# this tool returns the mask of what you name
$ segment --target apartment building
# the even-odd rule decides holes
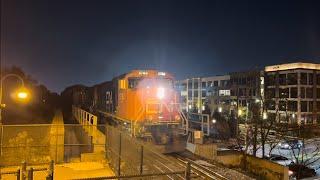
[[[275,114],[279,122],[283,122],[303,124],[320,123],[320,64],[306,63],[290,63],[288,64],[283,64],[270,66],[266,66],[264,70],[264,82],[265,90],[264,97],[268,104],[268,113]]]
[[[226,95],[230,95],[230,89],[228,88],[229,84],[230,76],[228,75],[219,75],[221,76],[202,77],[196,78],[192,78],[181,80],[176,82],[176,86],[181,93],[181,99],[182,109],[186,111],[191,111],[189,110],[195,111],[200,113],[204,108],[204,106],[207,100],[207,97],[212,96],[219,95],[223,96]]]

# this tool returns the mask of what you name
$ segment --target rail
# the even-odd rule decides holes
[[[192,160],[184,157],[178,154],[175,154],[174,157],[181,162],[186,164],[189,163],[191,164],[191,172],[195,172],[195,173],[199,174],[207,179],[214,179],[222,180],[226,180],[230,179],[220,174],[209,168],[202,165],[198,164]]]

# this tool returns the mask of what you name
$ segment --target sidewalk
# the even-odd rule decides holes
[[[69,163],[58,165],[55,166],[55,174],[54,179],[59,180],[75,179],[84,178],[104,177],[107,176],[114,176],[114,174],[110,167],[106,166],[102,163],[98,162],[80,162],[78,163]]]

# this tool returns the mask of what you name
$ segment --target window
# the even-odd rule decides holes
[[[306,97],[309,98],[313,98],[313,88],[306,88]]]
[[[316,91],[317,95],[317,99],[318,97],[320,100],[320,88],[317,88],[317,93]]]
[[[202,82],[202,89],[205,89],[206,87],[206,82]]]
[[[297,88],[290,88],[290,98],[297,98]]]
[[[279,74],[279,84],[282,85],[286,85],[286,74]]]
[[[307,73],[301,73],[300,76],[300,84],[305,85],[307,84]]]
[[[184,83],[182,85],[182,90],[185,91],[187,90],[187,85],[188,84]]]
[[[184,103],[188,102],[187,101],[186,97],[182,97],[182,102]]]
[[[194,92],[194,96],[195,98],[198,97],[198,91],[196,89]]]
[[[256,96],[256,90],[254,88],[252,91],[252,96]]]
[[[297,110],[297,101],[288,101],[288,109],[289,111],[293,111],[296,112]]]
[[[309,85],[313,85],[314,81],[313,80],[313,73],[308,73],[308,80],[309,84],[308,82]]]
[[[309,112],[313,112],[313,101],[309,101]]]
[[[218,85],[218,81],[214,81],[214,85],[213,86],[217,87]]]
[[[188,80],[188,89],[192,89],[192,80]]]
[[[191,97],[192,97],[192,91],[190,89],[188,92],[188,96]]]
[[[206,91],[202,91],[202,97],[206,97]]]
[[[317,101],[316,104],[317,111],[320,111],[320,101]]]
[[[279,91],[279,97],[282,98],[289,98],[289,88],[280,88]]]
[[[193,86],[194,84],[193,88],[195,89],[198,89],[198,82],[196,82],[198,81],[194,82]]]
[[[275,89],[273,88],[267,88],[265,92],[266,99],[274,98],[275,96]]]
[[[301,112],[307,112],[307,101],[301,101]]]
[[[244,85],[245,85],[247,80],[246,77],[242,77],[244,78],[241,78],[241,84]]]
[[[266,76],[266,85],[269,86],[274,86],[275,84],[275,75],[274,74],[270,74]]]
[[[129,78],[128,81],[130,90],[131,89],[137,88],[138,85],[141,80],[140,78]]]
[[[320,74],[317,74],[316,78],[317,80],[317,85],[320,85]]]
[[[220,82],[220,86],[225,87],[228,85],[228,81],[226,80],[221,80]]]
[[[246,96],[246,88],[239,88],[239,96]]]
[[[208,87],[212,87],[212,81],[208,81],[207,86]]]
[[[270,110],[275,110],[275,101],[271,100],[267,100],[266,103],[267,109]]]
[[[286,107],[286,101],[279,101],[279,110],[282,111],[286,111],[287,110]]]
[[[302,87],[300,89],[301,93],[300,91],[301,98],[305,98],[305,89],[306,88]]]
[[[231,94],[231,96],[237,96],[236,91],[235,92],[232,88],[232,90],[230,90]]]
[[[287,84],[290,85],[297,85],[297,73],[291,73],[287,74]]]

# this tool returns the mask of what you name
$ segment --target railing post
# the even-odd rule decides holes
[[[21,180],[25,180],[26,178],[26,163],[24,160],[21,164],[20,173],[20,178]]]
[[[16,179],[19,180],[20,180],[20,169],[18,169],[16,173]]]
[[[119,145],[118,160],[118,176],[122,175],[121,174],[121,147],[122,141],[121,143],[122,139],[121,141],[122,137],[122,135],[123,134],[119,133]]]
[[[145,147],[141,146],[141,150],[140,159],[140,174],[143,174],[143,160],[144,152],[144,148]]]
[[[53,180],[54,178],[54,161],[52,160],[51,159],[48,171],[48,176],[47,174],[46,180]]]
[[[108,159],[108,141],[107,140],[109,139],[106,139],[110,137],[107,137],[108,135],[107,122],[106,124],[105,122],[105,158]]]
[[[28,171],[28,180],[33,180],[33,168],[31,167]]]
[[[190,162],[187,162],[185,173],[185,180],[191,180],[191,176],[190,178],[191,172],[191,166]]]

